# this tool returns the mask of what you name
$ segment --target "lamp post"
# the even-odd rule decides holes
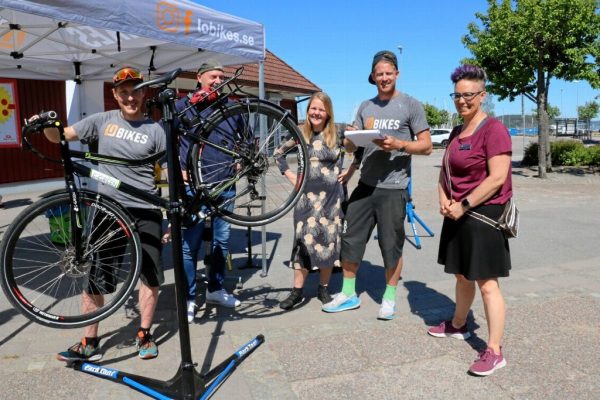
[[[576,83],[576,118],[578,122],[579,116],[579,93],[578,95],[579,89],[579,80],[575,80],[574,83]]]
[[[563,90],[561,87],[560,92],[560,116],[563,117]]]

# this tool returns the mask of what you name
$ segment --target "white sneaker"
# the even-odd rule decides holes
[[[195,316],[197,308],[196,303],[193,301],[187,301],[187,317],[188,323],[192,323],[195,318]]]
[[[383,298],[381,305],[377,318],[381,320],[391,320],[394,318],[395,310],[395,302],[384,299]]]
[[[333,298],[330,302],[322,305],[322,311],[330,313],[342,312],[343,311],[355,309],[360,307],[361,302],[355,293],[351,296],[347,296],[342,292],[338,292]]]
[[[242,303],[232,295],[226,292],[225,289],[223,289],[216,291],[212,292],[206,291],[206,302],[211,304],[215,304],[231,308],[235,308]]]

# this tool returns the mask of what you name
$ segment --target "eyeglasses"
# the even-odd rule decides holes
[[[485,91],[479,91],[477,92],[467,92],[461,93],[457,92],[451,93],[449,95],[454,101],[458,101],[461,97],[466,101],[470,101],[472,100],[478,95],[484,92]]]
[[[126,67],[117,71],[113,77],[113,83],[117,83],[124,80],[129,79],[138,79],[143,80],[143,74],[138,70],[130,67]]]

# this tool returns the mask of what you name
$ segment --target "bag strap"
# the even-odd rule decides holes
[[[471,210],[467,210],[466,213],[469,216],[489,225],[498,230],[500,230],[498,221],[496,221],[484,215]],[[447,185],[449,189],[450,193],[450,198],[453,199],[452,185],[450,168],[449,161],[449,150],[448,152],[449,145],[445,148],[447,149],[444,155],[444,164],[446,171],[446,175]]]
[[[451,201],[453,199],[452,184],[450,171],[449,160],[449,151],[450,143],[446,146],[446,150],[444,153],[443,159],[446,172],[446,184],[449,190],[450,198]]]
[[[498,230],[500,230],[500,226],[498,222],[482,214],[475,212],[471,210],[469,210],[465,213],[469,216],[489,225],[493,227]]]

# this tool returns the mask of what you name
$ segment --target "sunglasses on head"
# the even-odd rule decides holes
[[[124,80],[129,79],[138,79],[143,80],[143,76],[141,72],[136,69],[128,67],[126,67],[117,71],[113,77],[113,83],[117,83]]]

